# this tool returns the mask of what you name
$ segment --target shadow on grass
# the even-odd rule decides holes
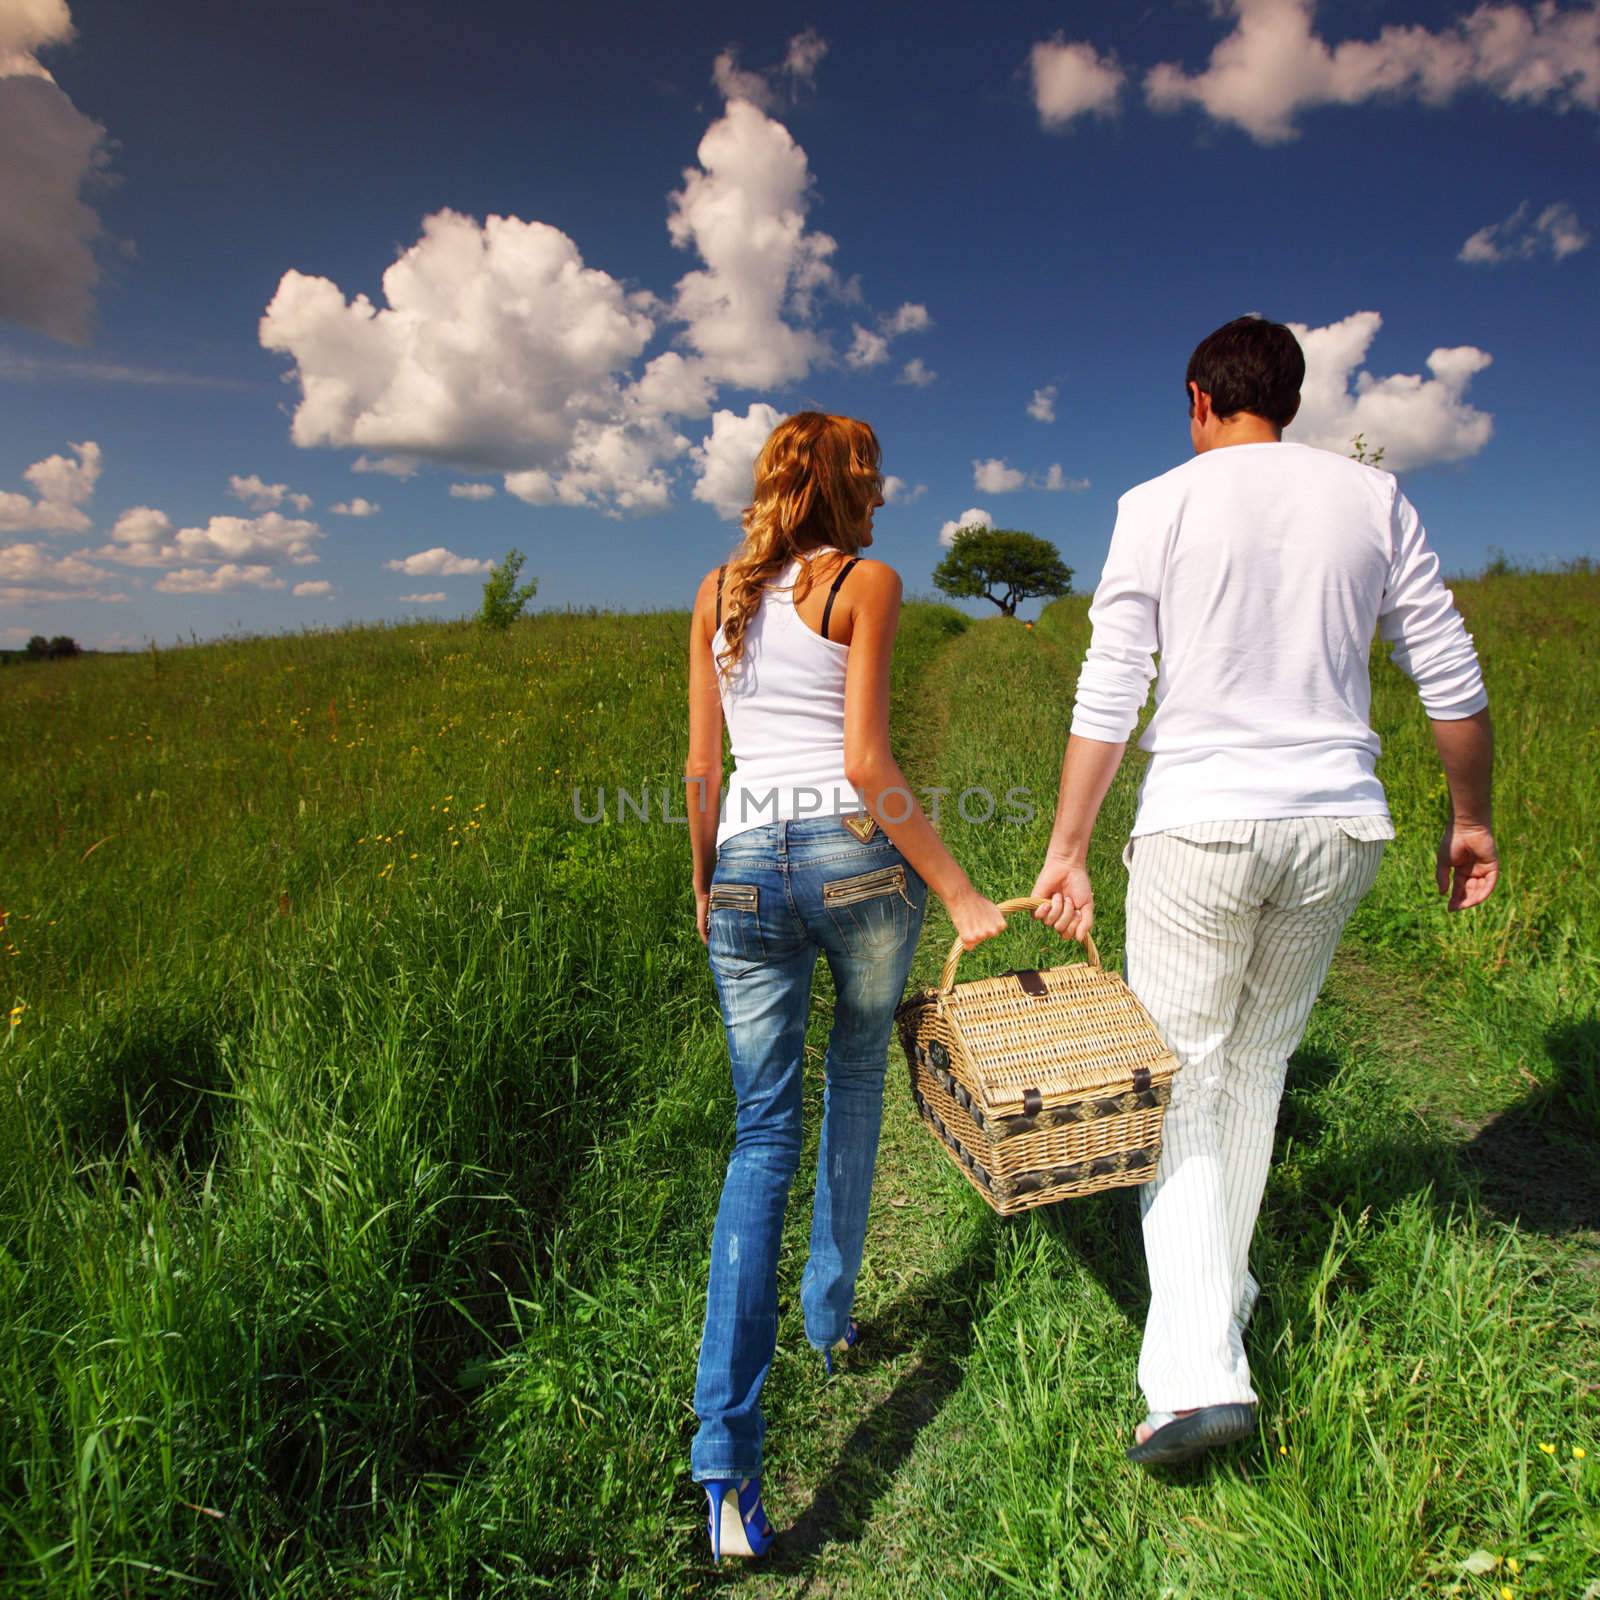
[[[1600,1229],[1600,1016],[1592,1015],[1553,1027],[1546,1035],[1546,1048],[1555,1076],[1486,1122],[1460,1150],[1460,1159],[1486,1209],[1502,1220],[1555,1237]]]
[[[936,1418],[961,1382],[973,1338],[972,1307],[992,1277],[995,1265],[995,1229],[990,1225],[952,1268],[891,1304],[863,1330],[870,1342],[874,1361],[888,1361],[914,1352],[914,1361],[889,1392],[870,1409],[843,1444],[832,1466],[824,1472],[809,1504],[788,1525],[773,1548],[767,1571],[792,1575],[807,1573],[827,1546],[856,1542],[868,1528],[876,1505],[911,1452],[921,1431]]]
[[[199,1172],[210,1163],[216,1144],[218,1107],[231,1081],[229,1052],[242,1024],[236,1009],[190,1001],[157,999],[138,1003],[106,1021],[87,1039],[76,1070],[50,1092],[49,1114],[74,1166],[120,1159],[129,1151],[134,1125],[143,1148],[173,1162],[180,1171]]]

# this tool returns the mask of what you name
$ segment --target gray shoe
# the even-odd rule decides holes
[[[1249,1437],[1255,1430],[1256,1405],[1250,1403],[1230,1403],[1200,1408],[1185,1416],[1174,1417],[1160,1426],[1142,1443],[1131,1447],[1126,1451],[1127,1460],[1144,1465],[1168,1465],[1186,1461],[1212,1448]]]

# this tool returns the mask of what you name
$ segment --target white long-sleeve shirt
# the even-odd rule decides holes
[[[1380,741],[1369,725],[1369,652],[1375,629],[1391,644],[1393,659],[1414,681],[1430,718],[1464,719],[1488,704],[1476,653],[1414,509],[1390,474],[1303,444],[1271,442],[1216,447],[1122,495],[1108,556],[1089,612],[1093,633],[1078,684],[1071,732],[1113,743],[1129,737],[1155,676],[1156,709],[1139,744],[1152,756],[1139,798],[1134,835],[1197,822],[1310,815],[1389,817],[1375,766]]]

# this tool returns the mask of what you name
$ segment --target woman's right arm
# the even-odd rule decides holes
[[[977,892],[926,816],[892,754],[889,741],[890,667],[903,587],[896,571],[878,560],[859,564],[852,587],[853,616],[846,682],[845,731],[845,773],[849,780],[896,847],[943,903],[966,950],[1003,931],[1006,921],[992,901]]]

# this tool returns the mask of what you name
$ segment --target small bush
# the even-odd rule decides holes
[[[502,631],[509,628],[537,592],[537,578],[520,587],[515,584],[525,558],[520,550],[510,549],[501,563],[493,568],[484,586],[482,609],[477,620],[481,626]]]

